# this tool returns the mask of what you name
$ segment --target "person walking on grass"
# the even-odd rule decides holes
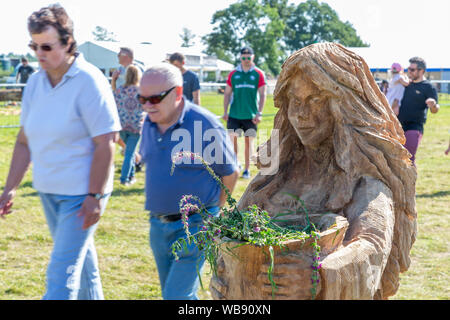
[[[135,177],[136,167],[136,150],[140,139],[142,127],[145,115],[142,109],[142,106],[137,99],[139,80],[140,82],[141,72],[135,65],[131,65],[127,68],[125,82],[123,86],[119,86],[114,92],[114,97],[115,97],[121,123],[122,129],[120,136],[125,145],[124,151],[124,158],[121,172],[120,183],[126,186],[133,185],[136,181]]]
[[[29,65],[28,59],[22,56],[21,60],[21,64],[22,64],[18,69],[16,77],[16,83],[25,84],[26,84],[29,78],[29,76],[35,72],[35,69]],[[22,95],[23,93],[24,89],[23,91],[22,89]]]
[[[244,47],[240,52],[240,56],[241,64],[229,74],[226,87],[224,94],[224,113],[222,118],[227,122],[227,127],[231,139],[233,143],[236,156],[238,153],[238,138],[243,132],[245,137],[245,164],[242,176],[245,180],[250,178],[250,163],[253,147],[253,141],[256,136],[257,126],[261,121],[262,113],[265,104],[266,96],[266,82],[264,72],[254,65],[254,53],[252,49],[248,47]],[[230,110],[228,113],[228,108],[231,103]]]
[[[35,12],[28,18],[28,29],[31,36],[30,47],[36,54],[42,69],[30,76],[22,100],[21,127],[18,134],[5,187],[0,197],[0,217],[4,218],[11,213],[16,191],[31,163],[33,164],[33,187],[38,191],[54,244],[47,270],[45,300],[100,299],[104,298],[94,242],[94,233],[113,188],[113,173],[114,145],[121,127],[113,95],[108,81],[99,69],[89,63],[78,53],[73,33],[73,23],[61,5],[52,5]]]
[[[398,117],[404,131],[406,139],[405,148],[411,153],[411,162],[415,165],[415,156],[423,136],[425,123],[427,119],[428,109],[434,114],[439,111],[438,96],[436,90],[429,81],[424,78],[426,70],[426,63],[421,57],[414,57],[409,60],[410,64],[408,68],[408,76],[410,80],[410,84],[405,88]]]
[[[198,300],[197,293],[199,279],[205,259],[203,252],[194,244],[189,245],[186,251],[180,252],[179,261],[175,261],[171,247],[173,243],[183,237],[187,240],[179,205],[181,198],[185,195],[197,196],[206,207],[209,214],[218,215],[220,207],[225,204],[226,194],[201,163],[190,162],[179,165],[171,176],[172,159],[180,151],[200,153],[225,186],[232,192],[238,178],[237,162],[231,143],[225,130],[215,115],[207,110],[192,103],[183,97],[183,82],[181,73],[176,67],[167,63],[147,69],[143,75],[139,89],[139,98],[143,108],[148,114],[144,122],[141,145],[141,153],[146,166],[145,209],[150,211],[150,244],[157,266],[163,298],[171,300]],[[199,231],[203,223],[202,216],[193,211],[189,218],[189,229],[192,235]]]

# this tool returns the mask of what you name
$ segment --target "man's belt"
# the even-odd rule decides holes
[[[182,218],[182,214],[180,213],[176,214],[164,215],[156,215],[154,216],[162,222],[164,223],[168,223],[178,221]],[[187,215],[188,217],[194,215],[198,213],[196,212],[192,212]]]

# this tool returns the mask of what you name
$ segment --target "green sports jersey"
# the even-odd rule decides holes
[[[229,117],[242,120],[253,119],[256,115],[258,111],[257,98],[258,89],[262,86],[266,85],[265,78],[263,71],[256,67],[252,67],[248,72],[244,72],[240,64],[236,69],[231,72],[228,77],[227,83],[232,89],[233,94],[229,113]]]

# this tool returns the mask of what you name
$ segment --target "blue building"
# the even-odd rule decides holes
[[[383,48],[367,47],[362,48],[348,47],[348,49],[354,52],[363,58],[368,65],[376,80],[387,80],[391,77],[390,70],[391,65],[395,62],[400,63],[404,69],[405,74],[406,73],[410,58],[416,56],[423,58],[427,64],[427,70],[425,77],[433,83],[439,92],[444,93],[450,93],[450,56],[448,55],[448,51],[435,48],[417,48],[417,50],[413,50],[404,48],[399,48],[396,50]]]

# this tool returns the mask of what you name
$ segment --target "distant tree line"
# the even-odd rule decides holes
[[[240,0],[225,9],[215,12],[212,18],[213,31],[202,38],[203,43],[207,46],[206,53],[232,63],[237,63],[239,49],[245,45],[251,46],[255,52],[255,63],[266,72],[274,76],[279,74],[283,62],[290,54],[310,44],[327,41],[340,43],[345,46],[360,47],[369,45],[362,41],[350,22],[344,22],[340,20],[337,13],[325,2],[320,3],[316,0],[308,0],[297,5],[288,3],[288,0]]]

